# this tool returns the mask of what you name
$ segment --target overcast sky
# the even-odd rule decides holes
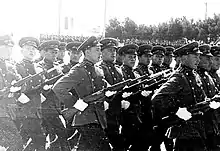
[[[40,33],[58,33],[58,18],[59,2],[62,1],[61,10],[61,19],[62,23],[61,26],[64,26],[64,17],[66,16],[74,19],[74,32],[78,34],[87,32],[93,28],[99,26],[102,28],[104,24],[104,12],[105,0],[0,0],[0,15],[1,21],[0,28],[0,32],[9,32],[11,31],[23,35],[36,35]],[[115,17],[122,21],[125,17],[129,17],[133,20],[138,24],[144,24],[149,25],[156,24],[167,21],[172,17],[180,17],[185,16],[188,18],[193,18],[196,20],[205,18],[205,2],[207,2],[207,8],[208,16],[212,17],[214,13],[219,14],[220,12],[220,0],[107,0],[106,19],[107,21],[111,18]]]

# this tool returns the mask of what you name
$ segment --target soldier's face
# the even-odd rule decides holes
[[[104,61],[108,61],[113,62],[116,60],[116,49],[114,48],[107,48],[103,50],[102,51],[102,58]]]
[[[198,54],[190,54],[186,56],[186,59],[184,63],[185,65],[193,69],[197,69],[197,67],[199,64],[200,59],[200,55]]]
[[[133,68],[135,64],[136,60],[136,55],[134,54],[126,54],[124,55],[123,56],[123,63],[128,66]]]
[[[26,46],[23,46],[21,51],[24,58],[29,60],[33,60],[36,55],[36,48],[32,46],[28,45],[24,45]]]
[[[3,45],[4,46],[0,46],[0,51],[1,53],[0,58],[6,59],[10,59],[12,52],[12,47]]]
[[[164,55],[158,54],[154,54],[152,58],[152,63],[154,64],[161,65],[163,63],[164,59]]]
[[[139,63],[142,63],[146,65],[149,65],[152,57],[152,55],[147,54],[143,54],[143,55],[139,57]]]
[[[70,60],[74,61],[75,62],[79,62],[80,57],[82,56],[82,52],[80,51],[81,52],[76,51],[78,52],[71,52],[70,55]]]
[[[53,49],[47,49],[49,50],[45,51],[44,57],[49,60],[53,62],[56,60],[57,55],[57,51]]]
[[[164,57],[164,63],[168,65],[170,65],[173,59],[172,55],[167,55],[165,56]]]
[[[212,59],[212,64],[211,68],[215,70],[218,70],[220,67],[220,57],[216,56],[213,56]]]
[[[93,61],[91,62],[96,63],[100,61],[101,57],[101,47],[99,46],[95,46],[97,47],[92,47],[88,50],[86,54],[90,61]]]
[[[206,56],[200,56],[199,68],[200,67],[201,67],[206,70],[209,71],[211,69],[212,61],[212,57]]]
[[[65,55],[65,49],[61,50],[59,50],[57,54],[57,58],[59,59],[63,59]]]

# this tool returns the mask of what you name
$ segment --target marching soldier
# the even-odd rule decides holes
[[[21,151],[23,147],[22,144],[22,139],[13,121],[15,118],[9,114],[8,110],[7,109],[10,104],[16,106],[16,99],[13,97],[9,97],[8,93],[6,92],[9,87],[11,86],[11,82],[14,80],[18,80],[15,70],[13,70],[13,66],[9,63],[13,45],[11,41],[12,41],[10,36],[6,35],[7,36],[0,36],[1,53],[0,66],[0,96],[1,94],[0,103],[0,131],[0,146],[7,148],[8,151]]]
[[[141,119],[140,114],[141,105],[140,101],[142,101],[138,98],[135,100],[127,100],[131,102],[131,103],[127,105],[127,107],[122,110],[122,127],[121,134],[124,138],[124,149],[127,150],[133,151],[138,150],[145,150],[147,149],[142,139],[144,139],[143,138],[140,133],[140,127],[142,122]],[[134,79],[140,76],[132,70],[135,64],[138,47],[138,45],[134,44],[129,44],[122,47],[121,47],[119,51],[121,51],[123,59],[123,63],[122,67],[123,77],[125,80],[130,79]]]
[[[57,109],[56,100],[57,99],[55,95],[51,89],[42,89],[42,92],[46,99],[42,104],[42,108],[43,108],[42,112],[43,116],[43,124],[42,124],[46,131],[46,134],[49,135],[50,141],[50,146],[49,150],[54,151],[61,150],[68,151],[70,150],[69,145],[67,141],[67,133],[65,128],[60,118],[60,113],[58,112],[59,108]],[[47,41],[41,44],[40,47],[45,53],[45,58],[40,62],[39,63],[39,67],[43,69],[44,70],[49,70],[53,68],[57,68],[59,70],[54,70],[46,74],[45,73],[45,77],[48,81],[49,80],[58,76],[58,77],[63,74],[62,72],[62,68],[59,69],[58,65],[54,63],[56,61],[56,57],[58,50],[59,45],[60,45],[59,41],[53,40],[49,41]],[[54,83],[50,83],[53,85],[56,81]],[[56,140],[56,136],[58,137]],[[51,110],[48,109],[50,108]]]
[[[152,73],[156,73],[159,72],[163,70],[162,68],[162,64],[164,60],[164,58],[165,48],[161,46],[155,46],[153,47],[151,52],[153,53],[152,59],[152,63],[150,67],[150,69],[154,72]]]
[[[65,68],[61,71],[64,73],[70,72],[69,71],[70,69],[78,63],[79,63],[79,61],[82,55],[82,52],[78,50],[77,49],[81,43],[79,42],[71,42],[67,44],[66,49],[67,50],[70,57],[70,61],[68,65],[63,67]]]
[[[42,117],[41,112],[41,97],[40,92],[36,89],[35,88],[43,82],[43,78],[39,75],[32,79],[26,83],[27,90],[23,93],[31,100],[28,102],[20,105],[25,114],[24,117],[21,117],[21,125],[20,132],[22,136],[25,145],[29,139],[30,138],[32,139],[31,144],[28,145],[28,148],[25,148],[25,150],[45,150],[45,146],[46,138],[43,132],[41,124],[42,123],[41,118]],[[24,37],[19,40],[19,45],[22,49],[21,52],[23,56],[24,57],[22,61],[16,65],[17,73],[23,78],[24,78],[30,75],[35,75],[36,73],[35,65],[33,64],[33,60],[36,54],[37,48],[39,44],[39,40],[33,37]]]
[[[181,110],[181,107],[185,107],[201,102],[205,100],[205,94],[202,88],[201,89],[202,84],[200,76],[196,72],[197,66],[199,62],[199,56],[201,53],[198,48],[198,42],[194,42],[187,44],[175,50],[179,52],[177,52],[181,58],[181,66],[174,73],[167,82],[160,87],[157,92],[153,95],[152,99],[154,116],[155,120],[155,124],[160,123],[162,118],[176,112],[177,117],[188,121],[178,127],[172,127],[170,137],[176,138],[175,149],[177,151],[203,151],[207,149],[205,143],[205,139],[206,137],[204,127],[204,121],[199,119],[189,120],[191,118],[191,114],[187,111]],[[166,130],[162,133],[162,141]],[[157,135],[156,140],[160,139]]]
[[[125,80],[129,79],[133,79],[137,77],[138,75],[133,72],[133,68],[136,62],[137,51],[138,49],[138,45],[134,44],[129,44],[127,45],[126,45],[120,48],[118,51],[120,51],[122,55],[123,64],[122,67],[123,77]]]
[[[59,50],[57,54],[57,57],[56,58],[58,63],[60,64],[64,62],[63,60],[65,55],[66,47],[66,43],[64,42],[60,42],[60,44],[58,48]]]
[[[83,151],[87,150],[94,151],[107,151],[111,150],[107,139],[105,135],[104,130],[107,125],[106,121],[106,117],[104,109],[104,102],[98,102],[94,104],[87,104],[84,100],[80,99],[102,89],[107,86],[105,82],[104,77],[103,70],[95,64],[100,61],[101,55],[101,49],[99,44],[96,38],[93,36],[81,44],[78,49],[83,51],[85,57],[83,61],[72,68],[70,72],[61,78],[55,85],[53,89],[60,101],[64,103],[67,110],[64,111],[64,115],[67,121],[72,123],[72,126],[77,129],[80,135],[77,142],[78,151]],[[75,114],[71,114],[67,117],[65,113],[70,113],[75,110],[79,111]]]
[[[210,52],[211,47],[209,45],[205,44],[200,46],[199,45],[199,49],[202,53],[200,56],[200,60],[197,71],[201,78],[202,83],[202,87],[207,97],[210,98],[214,97],[217,93],[217,88],[216,88],[213,80],[209,74],[209,72],[211,69],[212,59],[213,55]],[[207,146],[210,150],[219,150],[216,143],[217,143],[217,137],[219,133],[218,125],[217,112],[208,112],[207,114],[206,112],[203,118],[205,122],[205,128],[207,136],[206,140]]]
[[[211,50],[212,55],[213,55],[212,59],[211,70],[209,72],[210,76],[212,77],[215,84],[215,85],[220,92],[220,78],[217,72],[218,69],[219,71],[220,65],[220,47],[218,46],[212,46],[210,52]]]
[[[135,70],[136,72],[137,70],[138,74],[142,76],[143,75],[147,75],[145,74],[150,75],[154,73],[149,69],[149,65],[151,61],[152,54],[151,52],[152,46],[147,44],[145,44],[140,46],[139,47],[138,51],[137,53],[139,62],[138,65]]]
[[[170,65],[171,65],[174,55],[173,53],[175,49],[174,47],[168,46],[169,47],[165,47],[165,53],[164,60],[162,65],[163,65],[164,70],[169,69],[171,69]]]
[[[100,41],[101,45],[102,43],[101,49],[103,62],[102,60],[101,66],[104,72],[105,79],[109,84],[113,85],[123,80],[121,70],[119,66],[115,65],[116,55],[116,54],[118,43],[117,39],[111,38],[106,38]],[[109,103],[109,108],[106,112],[107,120],[107,128],[106,132],[114,151],[118,151],[123,150],[123,141],[119,133],[120,122],[121,102],[120,98],[116,98]]]

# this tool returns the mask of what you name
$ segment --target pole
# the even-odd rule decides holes
[[[105,2],[104,6],[105,4],[104,9],[104,22],[103,33],[102,37],[103,36],[104,39],[105,35],[105,31],[106,23],[106,19],[107,5],[107,0],[105,0]]]
[[[61,33],[61,12],[62,4],[62,0],[59,0],[58,7],[58,35],[62,34]]]
[[[205,4],[205,20],[207,20],[207,1]]]

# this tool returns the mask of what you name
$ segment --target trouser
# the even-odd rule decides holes
[[[0,148],[1,146],[9,149],[6,150],[9,151],[21,151],[23,146],[22,145],[22,139],[14,123],[10,118],[4,117],[0,117]]]
[[[136,114],[125,111],[126,112],[123,112],[122,132],[121,132],[123,137],[125,141],[124,142],[124,149],[126,150],[133,151],[137,150],[139,151],[143,150],[143,151],[147,150],[149,146],[148,141],[148,130],[143,127],[138,119]]]
[[[174,149],[174,151],[207,151],[206,147],[204,143],[201,139],[178,139],[177,137]]]
[[[111,150],[108,139],[107,138],[103,130],[100,125],[95,123],[92,123],[90,124],[79,126],[76,127],[80,134],[78,140],[78,147],[77,151],[111,151]]]
[[[119,115],[111,114],[107,109],[106,115],[107,121],[107,125],[106,134],[112,146],[114,151],[123,151],[124,149],[124,142],[123,138],[120,133],[119,128],[120,130],[120,122],[119,124],[120,119]]]
[[[32,139],[30,143],[26,146],[24,150],[27,151],[32,151],[36,149],[38,151],[44,151],[45,149],[46,138],[41,125],[41,119],[37,118],[33,118],[27,117],[29,118],[25,118],[22,122],[22,126],[21,127],[20,132],[22,135],[23,136],[27,137],[27,136],[31,138]]]
[[[43,123],[44,124],[42,124],[46,131],[46,134],[48,134],[50,139],[50,146],[48,150],[55,151],[68,151],[72,150],[70,148],[69,142],[67,140],[68,138],[66,130],[58,114],[57,115],[47,116],[45,117],[44,115]]]

